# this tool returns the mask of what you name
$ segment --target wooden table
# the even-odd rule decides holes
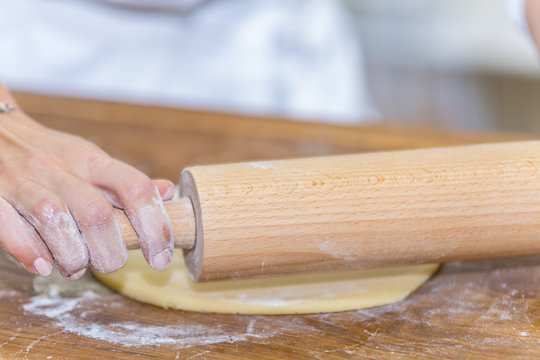
[[[76,282],[57,282],[53,279],[36,279],[0,254],[0,357],[37,359],[94,358],[117,359],[141,357],[165,359],[211,359],[256,358],[261,359],[416,358],[535,359],[540,357],[540,257],[532,257],[449,264],[406,300],[395,304],[372,309],[331,314],[292,316],[253,316],[205,314],[166,310],[134,301],[106,291],[90,277]],[[83,136],[97,143],[114,156],[133,164],[153,177],[176,179],[184,165],[195,164],[409,148],[515,139],[521,136],[490,134],[469,135],[421,129],[408,129],[386,126],[342,127],[211,113],[17,94],[22,107],[46,125]]]

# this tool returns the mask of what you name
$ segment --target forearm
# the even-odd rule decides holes
[[[540,0],[525,0],[525,9],[526,19],[531,36],[535,43],[538,48],[540,48]]]

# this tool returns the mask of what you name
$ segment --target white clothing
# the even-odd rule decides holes
[[[1,17],[0,32],[0,81],[12,88],[72,96],[247,112],[268,113],[301,118],[332,119],[342,122],[355,122],[362,118],[376,116],[365,86],[360,43],[352,21],[342,2],[335,0],[223,0],[204,1],[196,6],[202,0],[0,0]]]
[[[514,24],[522,30],[526,34],[530,37],[531,36],[526,17],[525,0],[508,0],[507,3],[508,11],[510,18]]]

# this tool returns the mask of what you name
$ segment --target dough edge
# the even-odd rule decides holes
[[[202,283],[192,283],[186,273],[181,250],[175,250],[171,266],[163,272],[151,269],[146,263],[140,250],[129,251],[128,260],[125,266],[110,274],[101,274],[94,271],[94,276],[105,285],[118,292],[136,300],[166,308],[209,313],[234,314],[282,315],[291,314],[306,314],[347,311],[367,308],[389,304],[404,299],[432,276],[439,269],[439,264],[429,264],[376,269],[352,270],[324,273],[303,274],[278,277]]]

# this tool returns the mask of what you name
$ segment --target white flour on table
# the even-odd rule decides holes
[[[241,332],[228,329],[222,329],[218,326],[213,327],[189,323],[181,323],[177,325],[157,326],[150,326],[131,321],[113,321],[106,323],[95,320],[100,319],[100,307],[107,306],[111,307],[122,306],[113,299],[119,300],[122,296],[112,292],[98,283],[88,274],[76,281],[63,279],[58,272],[54,271],[50,277],[36,277],[33,282],[34,290],[38,293],[22,306],[24,311],[49,318],[53,325],[67,332],[94,339],[127,346],[140,346],[173,345],[183,347],[187,347],[218,343],[231,343],[245,341],[255,338],[263,339],[273,336],[272,332],[254,334],[252,323],[246,324],[246,330]]]

